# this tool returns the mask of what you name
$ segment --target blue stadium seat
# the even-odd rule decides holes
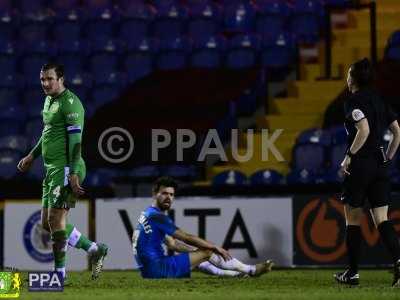
[[[160,46],[160,51],[156,59],[156,68],[163,70],[172,70],[181,69],[186,67],[187,60],[187,56],[190,51],[191,47],[190,40],[183,36],[181,37],[177,37],[169,40],[167,39],[161,41]]]
[[[331,167],[331,169],[338,169],[345,156],[345,153],[347,149],[347,145],[345,144],[337,144],[332,147],[330,152],[329,155],[329,163]]]
[[[144,165],[142,166],[136,167],[132,169],[132,170],[128,172],[128,176],[135,178],[155,178],[160,176],[160,168],[156,165]]]
[[[113,7],[113,1],[111,0],[84,0],[83,3],[83,5],[85,9],[93,11],[97,13],[101,13],[105,11],[106,10],[111,10]]]
[[[12,4],[11,0],[2,0],[4,1],[0,1],[0,14],[9,12],[11,11],[13,7],[12,8]]]
[[[66,78],[71,78],[74,74],[83,73],[84,71],[85,57],[80,55],[77,53],[63,53],[65,54],[58,55],[56,61],[64,65],[64,69]]]
[[[10,135],[6,136],[0,137],[0,149],[5,148],[12,149],[17,151],[21,153],[25,153],[28,149],[28,142],[26,138],[24,136],[20,135]]]
[[[128,80],[131,83],[151,73],[154,67],[153,58],[158,52],[158,45],[156,41],[149,39],[143,39],[139,40],[132,40],[128,43],[127,48],[127,53],[125,56],[123,63],[124,69],[127,74]]]
[[[10,106],[15,105],[19,102],[19,94],[17,89],[9,88],[0,88],[0,112],[5,110],[6,108]]]
[[[248,68],[253,67],[258,64],[260,45],[260,40],[259,36],[255,35],[247,34],[241,34],[236,36],[229,41],[229,48],[226,55],[226,63],[228,68],[237,69]]]
[[[152,30],[154,37],[162,40],[165,39],[171,39],[180,36],[184,33],[185,29],[185,23],[188,16],[188,11],[184,6],[177,4],[173,4],[171,5],[164,5],[159,7],[152,25]]]
[[[19,120],[12,118],[10,119],[0,119],[0,136],[17,135],[21,134],[21,124]]]
[[[46,9],[46,1],[44,0],[38,0],[34,1],[30,0],[19,0],[18,3],[18,8],[25,18],[39,17],[43,14]]]
[[[94,87],[91,92],[92,105],[93,105],[95,109],[96,109],[116,99],[119,94],[119,90],[117,86],[113,85],[100,85]]]
[[[92,11],[91,16],[89,16],[88,20],[85,25],[85,35],[90,41],[94,41],[98,39],[112,39],[114,36],[116,20],[116,15],[112,10],[108,10],[105,12],[100,13],[102,14],[97,14]]]
[[[192,165],[171,165],[162,168],[161,173],[162,176],[169,176],[174,178],[185,179],[192,179],[196,178],[198,174],[197,171],[196,167]]]
[[[210,1],[201,1],[197,3],[189,6],[190,10],[190,17],[188,21],[188,33],[192,38],[197,39],[214,35],[218,34],[220,30],[222,19],[222,12],[220,6]]]
[[[299,144],[301,145],[296,145],[293,151],[293,169],[304,169],[316,172],[318,172],[323,169],[324,169],[325,165],[325,151],[324,147],[318,144]]]
[[[87,176],[83,184],[86,186],[93,187],[109,187],[112,183],[114,178],[118,176],[119,171],[112,169],[100,168],[102,169],[90,170],[88,171]]]
[[[21,154],[12,149],[0,149],[0,178],[3,179],[10,179],[14,177],[17,173],[17,165],[21,156]]]
[[[274,170],[260,170],[251,175],[249,181],[250,179],[250,184],[254,186],[267,185],[276,185],[283,184],[284,182],[284,177],[278,172]]]
[[[76,74],[69,75],[69,76],[65,78],[67,84],[76,87],[88,88],[92,87],[92,79],[90,75],[86,73],[74,73]]]
[[[131,9],[135,10],[135,6],[140,6],[146,3],[148,1],[144,0],[119,0],[117,4],[117,6],[121,14],[124,14],[124,12],[128,11]]]
[[[232,170],[228,170],[215,175],[212,181],[212,185],[215,186],[219,186],[232,185],[239,186],[246,185],[247,183],[247,178],[245,174],[239,171]]]
[[[22,45],[27,42],[30,45],[34,44],[35,41],[44,40],[48,39],[48,26],[47,22],[41,21],[31,21],[27,22],[24,22],[19,28],[19,39]]]
[[[319,40],[320,22],[321,15],[323,14],[323,9],[319,1],[315,0],[295,0],[293,14],[291,18],[291,30],[295,35],[299,42],[310,43],[312,44],[317,42]]]
[[[0,41],[11,41],[15,39],[16,31],[19,22],[17,16],[11,11],[2,11],[4,12],[0,12]]]
[[[55,41],[57,45],[58,55],[70,54],[74,54],[77,56],[85,56],[89,54],[91,49],[90,44],[86,41],[82,39],[80,40],[72,40],[60,39],[62,40],[57,40]]]
[[[232,2],[225,7],[224,17],[225,29],[229,31],[246,32],[250,32],[254,31],[255,18],[256,14],[256,10],[254,6],[251,2]]]
[[[3,88],[20,88],[24,87],[24,78],[20,76],[15,72],[13,72],[10,70],[7,72],[0,72],[0,89]]]
[[[288,68],[292,65],[295,60],[295,55],[296,53],[294,40],[292,36],[286,33],[280,33],[276,36],[270,35],[264,35],[263,40],[261,58],[262,65],[266,67],[280,69],[284,68]]]
[[[54,0],[49,3],[51,9],[57,13],[67,12],[71,11],[76,10],[77,7],[79,7],[80,1],[78,0]]]
[[[287,2],[282,1],[278,0],[263,0],[261,1],[257,1],[256,4],[259,10],[258,11],[256,19],[256,32],[263,36],[269,36],[275,37],[282,32],[286,31],[287,27],[288,19],[290,15],[290,9]]]
[[[78,96],[83,103],[84,107],[85,105],[86,100],[87,102],[89,90],[86,86],[82,85],[78,85],[70,84],[68,86],[71,91]]]
[[[65,21],[61,21],[61,20],[54,23],[51,28],[52,30],[52,34],[53,38],[57,41],[66,40],[64,41],[69,42],[72,40],[78,40],[81,38],[82,30],[82,24],[78,21],[73,20],[71,21],[67,20]]]
[[[179,0],[152,0],[152,4],[157,8],[157,10],[164,8],[167,8],[174,5],[179,5]]]
[[[0,40],[0,69],[2,73],[7,74],[15,74],[17,71],[17,63],[18,57],[16,52],[16,48],[14,44],[15,43],[7,42],[1,42]]]
[[[26,108],[18,103],[13,104],[3,108],[0,112],[0,119],[13,119],[17,120],[21,122],[25,122],[27,113]]]
[[[306,169],[301,169],[299,170],[293,170],[288,174],[286,178],[286,182],[289,184],[315,184],[316,182],[317,177],[314,172]]]
[[[347,133],[345,128],[343,127],[345,126],[336,126],[329,129],[330,133],[331,139],[332,144],[346,144],[347,142]]]
[[[36,89],[30,89],[24,92],[23,97],[23,102],[26,108],[27,112],[27,116],[29,119],[36,118],[40,118],[42,117],[41,113],[43,109],[45,96],[43,92],[38,88]]]
[[[217,68],[223,65],[223,54],[226,49],[226,40],[221,36],[204,36],[194,40],[193,49],[190,58],[190,64],[192,67],[203,68]]]
[[[93,46],[93,53],[89,59],[89,68],[94,77],[94,82],[103,82],[103,79],[108,77],[109,73],[113,73],[118,71],[118,63],[119,59],[117,55],[119,51],[119,49],[117,41],[107,39],[103,39],[97,41]]]
[[[34,118],[27,121],[25,128],[25,136],[31,137],[34,139],[36,139],[41,136],[41,135],[43,128],[43,122],[42,118],[38,118]]]
[[[39,181],[42,181],[45,176],[46,172],[44,166],[44,165],[42,157],[38,157],[33,163],[30,169],[27,174],[28,178]]]
[[[128,42],[133,38],[137,40],[143,39],[147,37],[150,33],[150,23],[154,20],[155,14],[155,10],[150,6],[143,3],[133,3],[126,8],[121,11],[122,17],[123,17],[120,25],[118,38],[122,40]]]
[[[26,55],[21,59],[22,61],[22,70],[25,80],[25,85],[29,87],[33,86],[37,86],[40,85],[40,80],[39,76],[41,68],[44,64],[48,62],[50,57],[46,55],[42,54],[33,54],[31,55]]]
[[[30,42],[26,42],[23,44],[24,50],[24,54],[29,55],[35,55],[33,54],[42,55],[51,58],[56,54],[56,48],[52,42],[48,40],[37,40],[35,41]]]
[[[300,133],[296,140],[296,144],[316,144],[328,147],[331,145],[331,138],[330,131],[324,130],[317,128],[311,128],[313,129],[308,129]]]

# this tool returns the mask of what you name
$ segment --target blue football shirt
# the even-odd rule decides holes
[[[177,228],[171,219],[156,207],[151,206],[141,213],[135,230],[132,239],[134,255],[139,268],[143,267],[143,265],[152,261],[156,261],[160,258],[165,256],[162,246],[165,240],[165,236],[168,235],[172,236],[175,232]]]

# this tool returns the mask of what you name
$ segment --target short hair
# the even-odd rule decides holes
[[[373,71],[372,66],[370,62],[367,58],[364,58],[364,59],[357,61],[351,65],[350,70],[350,74],[353,79],[355,84],[359,87],[364,87],[369,86],[372,84],[373,80]]]
[[[58,79],[62,77],[64,77],[64,65],[52,62],[50,62],[45,64],[44,64],[40,70],[44,72],[52,69],[54,69]]]
[[[153,193],[157,193],[159,190],[161,186],[168,187],[173,187],[175,191],[177,190],[178,186],[177,182],[171,177],[166,176],[158,178],[153,184],[153,188],[152,189]]]

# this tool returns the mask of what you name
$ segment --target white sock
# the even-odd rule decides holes
[[[98,249],[98,247],[96,243],[94,242],[93,241],[90,247],[87,252],[90,254],[91,254],[97,251]]]
[[[249,265],[245,264],[234,258],[230,259],[232,260],[225,261],[221,256],[217,255],[215,253],[210,257],[209,262],[210,262],[214,265],[222,269],[229,270],[237,271],[248,274],[252,275],[255,273],[256,267],[253,265]]]
[[[56,268],[56,272],[58,272],[62,274],[62,275],[64,279],[66,275],[66,271],[65,267],[60,267],[62,268]]]
[[[237,271],[227,270],[221,269],[215,266],[208,261],[206,261],[198,265],[198,269],[203,272],[206,273],[218,276],[220,276],[235,277],[240,275],[242,273]]]

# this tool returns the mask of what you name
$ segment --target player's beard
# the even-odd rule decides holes
[[[171,200],[166,200],[168,199],[161,200],[161,198],[158,202],[158,204],[159,208],[163,211],[167,211],[171,208],[172,202]]]

